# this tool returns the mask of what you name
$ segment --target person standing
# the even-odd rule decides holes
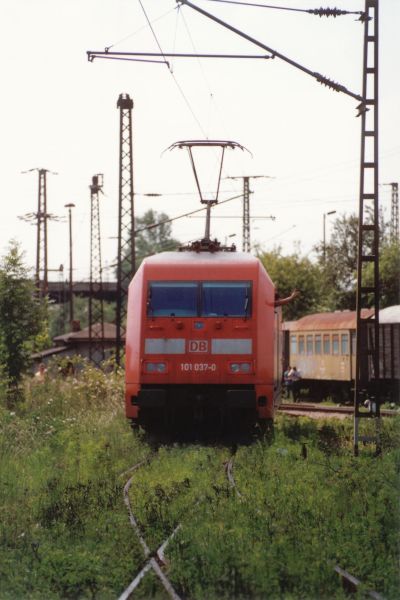
[[[288,378],[291,383],[291,388],[293,400],[295,402],[299,402],[300,388],[301,375],[299,371],[297,370],[296,366],[293,366],[290,370],[288,376]]]

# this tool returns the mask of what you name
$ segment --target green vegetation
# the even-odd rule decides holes
[[[45,321],[43,308],[34,296],[34,286],[24,265],[22,253],[16,242],[10,242],[8,253],[0,261],[0,372],[8,390],[8,398],[11,403],[16,397],[17,390],[22,374],[26,368],[38,337],[47,337],[44,329]]]
[[[282,255],[281,250],[278,248],[270,252],[259,253],[259,257],[264,266],[277,289],[280,298],[284,298],[289,296],[294,289],[298,289],[300,293],[294,300],[282,308],[284,319],[289,321],[299,318],[304,315],[320,311],[323,300],[324,289],[321,285],[321,270],[318,265],[314,264],[306,257],[302,257],[297,253],[290,255]]]
[[[267,598],[299,599],[343,598],[343,592],[332,565],[339,564],[388,600],[398,598],[398,535],[400,528],[398,507],[400,452],[399,420],[385,420],[383,430],[384,453],[376,459],[367,447],[356,460],[351,453],[352,421],[317,421],[278,416],[273,443],[260,440],[248,445],[239,445],[235,458],[234,474],[241,497],[230,486],[223,467],[232,452],[228,446],[213,447],[196,444],[162,446],[155,453],[140,433],[132,434],[122,411],[122,372],[104,374],[88,366],[74,377],[62,377],[56,364],[44,385],[25,380],[25,400],[12,410],[0,408],[1,451],[0,574],[2,600],[81,598],[109,599],[117,597],[144,565],[143,551],[129,522],[123,499],[123,486],[131,475],[125,471],[144,458],[150,461],[133,474],[129,500],[150,549],[154,551],[179,522],[183,525],[167,549],[169,577],[180,596],[199,599]],[[134,594],[140,598],[166,598],[158,578],[149,573]]]
[[[172,225],[168,221],[170,217],[164,212],[159,213],[150,209],[144,213],[144,216],[135,218],[136,234],[136,258],[137,260],[136,269],[145,257],[162,252],[176,250],[181,244],[178,240],[172,237]]]
[[[276,286],[280,297],[287,297],[295,287],[300,291],[300,295],[282,309],[285,320],[294,320],[311,313],[339,310],[355,310],[357,270],[357,252],[358,218],[355,214],[347,215],[339,215],[332,223],[332,233],[325,246],[321,243],[314,247],[317,260],[313,261],[306,256],[302,256],[300,250],[290,255],[283,255],[280,246],[268,252],[258,249],[258,255]],[[380,218],[380,309],[400,303],[400,244],[391,240],[388,224]],[[368,264],[366,271],[365,285],[373,284],[373,264]],[[371,246],[372,238],[367,236],[367,246]]]

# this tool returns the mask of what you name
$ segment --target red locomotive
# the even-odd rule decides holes
[[[272,419],[279,396],[281,375],[280,322],[280,309],[276,308],[274,286],[260,261],[247,253],[236,253],[233,248],[219,248],[219,243],[207,241],[206,247],[177,252],[166,252],[145,259],[136,273],[129,287],[126,338],[126,416],[133,421],[146,425],[156,419],[167,419],[167,423],[190,411],[194,416],[219,415],[224,419],[250,417],[264,423]]]

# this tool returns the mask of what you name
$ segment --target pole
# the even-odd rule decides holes
[[[119,180],[118,236],[117,269],[117,293],[116,316],[116,364],[121,365],[123,350],[123,337],[125,332],[127,313],[128,288],[135,271],[135,239],[134,206],[133,157],[132,134],[132,111],[134,104],[129,94],[120,94],[116,105],[120,112]]]
[[[326,261],[326,216],[331,215],[336,213],[336,210],[334,210],[323,214],[323,261],[324,265]]]
[[[69,224],[69,316],[70,324],[72,324],[74,317],[74,311],[73,288],[73,255],[72,228],[72,208],[74,208],[76,204],[70,203],[65,205],[66,208],[68,208]]]

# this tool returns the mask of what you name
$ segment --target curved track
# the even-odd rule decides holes
[[[149,459],[141,461],[136,464],[121,475],[132,473],[125,485],[123,491],[123,499],[128,511],[129,519],[131,525],[142,547],[145,560],[145,564],[139,572],[120,596],[118,600],[127,600],[138,586],[147,573],[153,570],[156,575],[160,580],[169,597],[175,600],[181,600],[167,576],[162,569],[167,563],[164,553],[168,545],[182,527],[182,523],[179,523],[171,533],[158,548],[155,552],[151,551],[143,535],[138,521],[133,512],[129,497],[129,493],[132,486],[135,474],[140,468],[151,463],[156,454],[153,454]],[[224,463],[226,473],[230,486],[235,489],[237,497],[241,499],[242,495],[237,488],[233,475],[234,451],[229,460]],[[195,504],[198,505],[201,499]]]
[[[126,600],[134,591],[149,570],[153,570],[161,582],[169,596],[174,600],[181,600],[179,595],[177,594],[168,578],[162,570],[160,565],[165,565],[165,561],[164,552],[168,544],[174,537],[181,526],[180,523],[165,541],[160,546],[154,554],[152,555],[149,547],[141,532],[140,528],[132,509],[129,498],[129,491],[132,485],[135,473],[134,472],[125,485],[123,490],[124,502],[127,506],[130,522],[134,530],[143,549],[145,559],[148,559],[144,566],[134,579],[119,597],[119,600]],[[151,458],[148,460],[142,461],[133,466],[129,471],[136,471],[142,466],[151,462]]]

